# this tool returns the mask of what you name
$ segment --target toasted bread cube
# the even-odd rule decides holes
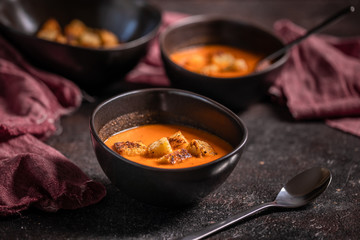
[[[220,69],[222,71],[229,69],[232,67],[235,61],[235,59],[233,55],[229,53],[221,53],[214,54],[211,59],[213,64],[217,65]]]
[[[37,35],[37,37],[51,41],[55,41],[57,39],[58,35],[61,35],[61,28],[59,24],[56,19],[52,18],[51,18],[46,21],[38,32]]]
[[[184,135],[180,132],[182,131],[179,131],[172,135],[173,136],[168,137],[169,142],[172,148],[173,149],[186,148],[188,146],[188,142]]]
[[[182,161],[191,157],[193,156],[185,149],[179,149],[177,150],[176,150],[171,153],[169,153],[158,159],[157,162],[161,164],[170,164],[174,165],[174,164],[182,162]]]
[[[50,29],[44,29],[40,30],[37,34],[37,37],[43,39],[51,41],[55,41],[59,33],[58,31]]]
[[[115,148],[117,152],[121,155],[133,156],[140,155],[145,155],[147,152],[147,146],[141,142],[134,142],[126,141],[124,142],[116,142],[114,145]]]
[[[99,35],[94,32],[90,31],[84,31],[83,34],[80,35],[79,40],[80,45],[86,47],[100,47],[101,45],[101,40],[99,36]]]
[[[58,34],[55,40],[55,41],[59,43],[66,44],[67,42],[67,40],[65,36],[61,34]]]
[[[150,157],[154,157],[156,158],[161,157],[167,154],[172,152],[172,149],[170,144],[167,138],[165,137],[162,138],[152,143],[148,146],[148,156]]]
[[[189,144],[188,148],[187,149],[191,155],[198,157],[208,156],[212,156],[217,154],[211,146],[207,142],[199,140],[193,139]]]
[[[46,21],[45,21],[42,27],[42,29],[50,30],[54,30],[59,32],[61,31],[61,27],[57,20],[53,18],[50,18]]]
[[[221,69],[219,68],[220,67],[214,64],[209,64],[211,65],[207,65],[201,69],[201,73],[206,75],[210,75],[215,74],[219,72],[220,72]]]
[[[198,54],[194,54],[186,60],[185,64],[192,67],[197,68],[201,68],[207,65],[207,60],[205,56]]]
[[[68,37],[72,36],[70,37],[78,38],[85,32],[87,28],[85,24],[81,21],[77,19],[73,19],[69,24],[65,26],[64,31],[66,36]]]
[[[99,29],[101,30],[98,30],[98,33],[102,42],[103,47],[114,47],[118,45],[119,45],[119,41],[116,35],[113,33],[109,31],[103,29]]]
[[[235,70],[241,72],[241,71],[244,72],[248,70],[248,66],[245,60],[243,59],[236,59],[234,63],[234,66]]]

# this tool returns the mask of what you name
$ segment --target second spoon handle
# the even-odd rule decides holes
[[[338,19],[346,14],[351,13],[355,11],[355,7],[353,6],[348,6],[343,9],[337,12],[336,13],[325,20],[320,24],[307,31],[304,35],[292,41],[285,45],[286,46],[273,53],[269,56],[265,58],[269,61],[272,61],[284,53],[289,49],[295,45],[299,43],[310,35],[321,30],[329,24]]]
[[[249,209],[232,216],[228,218],[223,221],[210,225],[201,230],[197,232],[192,233],[180,239],[185,240],[192,240],[201,239],[221,230],[231,225],[236,223],[241,220],[258,212],[267,208],[277,206],[275,202],[270,202],[268,203],[264,203],[260,205],[255,206]]]

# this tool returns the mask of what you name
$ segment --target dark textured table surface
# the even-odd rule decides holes
[[[321,166],[329,168],[333,175],[333,180],[326,192],[308,206],[295,210],[267,210],[237,224],[233,227],[211,237],[211,239],[359,239],[360,233],[360,138],[326,126],[323,121],[294,121],[285,108],[264,101],[253,105],[238,114],[245,122],[249,131],[248,144],[238,165],[223,185],[197,205],[183,209],[165,209],[149,206],[132,199],[115,188],[104,175],[96,159],[91,146],[88,127],[89,116],[97,103],[84,103],[73,115],[62,118],[63,133],[50,139],[46,142],[60,151],[83,170],[90,177],[104,184],[107,189],[107,195],[99,204],[76,210],[68,211],[62,210],[55,213],[46,213],[35,210],[26,211],[20,216],[0,219],[0,239],[175,239],[193,231],[198,230],[212,223],[220,221],[233,214],[266,201],[273,200],[279,190],[287,180],[297,173],[310,167]],[[172,0],[168,1],[152,0],[164,10],[180,11],[190,14],[214,13],[230,15],[261,25],[270,30],[274,21],[281,18],[288,18],[307,29],[352,1],[334,0],[289,0],[210,0],[185,1]],[[358,12],[325,29],[326,33],[342,36],[360,36],[360,13]],[[114,91],[118,93],[125,90],[120,88]]]

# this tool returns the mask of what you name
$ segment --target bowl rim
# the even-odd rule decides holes
[[[97,105],[97,106],[93,111],[90,117],[89,125],[91,134],[101,146],[104,149],[116,158],[119,158],[123,161],[127,163],[146,170],[164,172],[186,172],[201,169],[219,162],[224,161],[234,155],[239,151],[244,148],[247,142],[248,138],[248,130],[245,124],[242,119],[229,109],[223,105],[209,98],[199,94],[189,91],[180,89],[172,88],[148,88],[144,89],[141,89],[130,91],[117,95],[106,100]],[[96,114],[102,107],[115,100],[126,96],[131,95],[139,94],[145,92],[161,92],[174,93],[193,98],[195,98],[213,106],[227,115],[237,122],[241,127],[243,131],[243,137],[239,143],[234,147],[232,151],[222,157],[207,163],[191,167],[181,168],[161,168],[153,167],[134,162],[122,156],[111,149],[100,139],[94,125],[94,119]]]
[[[198,15],[194,15],[183,18],[174,23],[170,25],[160,33],[159,39],[159,43],[161,54],[172,64],[189,74],[199,77],[205,77],[209,80],[213,81],[217,80],[228,81],[236,79],[237,80],[245,79],[249,77],[253,77],[264,74],[270,72],[286,63],[290,56],[290,52],[288,49],[282,57],[268,67],[262,70],[258,71],[254,71],[248,74],[242,76],[234,77],[215,77],[201,74],[188,70],[172,61],[168,53],[164,48],[166,36],[172,31],[176,30],[178,28],[186,26],[193,24],[197,24],[201,23],[221,21],[243,25],[255,28],[271,36],[276,39],[281,43],[285,45],[284,41],[277,37],[276,35],[262,27],[253,23],[242,20],[231,16],[227,16],[216,14],[202,14]]]
[[[148,42],[155,37],[162,23],[162,18],[163,18],[161,9],[155,5],[148,2],[145,2],[141,4],[137,4],[138,6],[145,7],[149,8],[157,14],[159,14],[159,20],[155,26],[151,31],[144,35],[140,37],[130,41],[122,43],[115,47],[107,48],[101,48],[103,47],[96,48],[86,47],[60,43],[36,37],[35,35],[28,34],[18,30],[10,27],[4,24],[0,20],[0,29],[2,28],[7,31],[20,36],[23,37],[38,40],[45,43],[54,45],[59,46],[67,47],[71,49],[78,49],[91,51],[96,52],[113,52],[120,51],[137,47]]]

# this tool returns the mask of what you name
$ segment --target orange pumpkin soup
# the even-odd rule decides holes
[[[205,131],[189,127],[177,125],[155,124],[150,124],[119,132],[111,136],[104,141],[107,146],[124,157],[130,160],[144,165],[161,168],[184,168],[191,167],[207,163],[219,158],[231,152],[233,148],[229,143],[218,137]]]
[[[258,55],[251,52],[233,47],[222,45],[205,45],[201,46],[191,47],[178,50],[170,55],[171,60],[180,66],[190,71],[214,77],[218,77],[229,78],[242,76],[250,73],[254,71],[257,62],[261,59],[261,55]]]

